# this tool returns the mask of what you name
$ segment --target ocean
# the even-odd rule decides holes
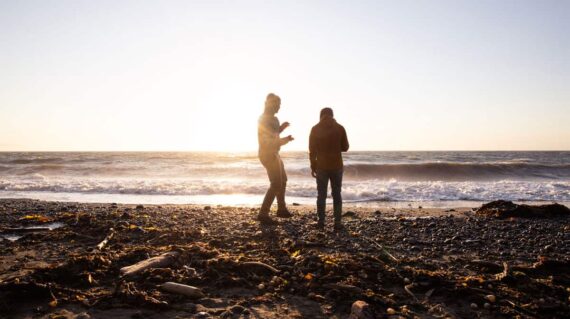
[[[170,152],[2,152],[0,156],[0,198],[28,198],[63,201],[172,204],[181,203],[241,205],[258,205],[269,184],[264,170],[255,153]],[[470,206],[497,199],[531,202],[551,202],[570,203],[570,151],[550,152],[375,152],[349,152],[344,155],[345,169],[343,188],[343,200],[347,203],[374,205],[399,205],[403,203],[420,202],[426,207],[459,205]],[[288,178],[287,197],[289,203],[314,204],[316,195],[315,181],[310,175],[308,156],[307,152],[282,152]]]

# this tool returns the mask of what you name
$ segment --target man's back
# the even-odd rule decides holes
[[[311,169],[334,170],[342,169],[343,165],[341,152],[346,152],[349,147],[346,131],[343,126],[337,123],[335,119],[329,116],[324,116],[317,125],[314,126],[311,131],[309,145],[311,164]]]

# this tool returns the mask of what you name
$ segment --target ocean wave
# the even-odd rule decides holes
[[[445,162],[443,163],[399,164],[353,164],[346,165],[344,169],[347,177],[364,179],[371,178],[379,179],[416,180],[421,181],[425,180],[438,181],[494,180],[513,179],[559,179],[570,178],[570,165],[561,164],[559,165],[549,165],[518,163],[453,163]]]
[[[140,179],[171,178],[206,179],[219,178],[266,179],[266,172],[254,153],[164,153],[95,152],[91,153],[0,153],[0,173],[2,177],[26,180],[37,174],[54,179],[90,178],[94,179],[113,178]],[[415,181],[499,181],[503,180],[520,181],[570,181],[570,152],[350,152],[344,155],[346,180],[368,181],[373,180],[387,181],[394,180],[410,182]],[[303,152],[283,153],[282,156],[290,180],[311,179],[308,155]]]
[[[570,201],[570,182],[503,181],[487,182],[448,182],[438,181],[434,182],[426,181],[422,182],[388,181],[373,180],[375,181],[348,181],[343,184],[343,199],[349,201],[436,201],[459,200],[487,201],[496,199],[519,200],[537,200]],[[25,181],[0,179],[0,191],[21,192],[31,192],[105,194],[158,195],[175,195],[179,196],[244,194],[255,195],[263,195],[269,186],[266,181],[214,180],[179,180],[175,181],[165,180],[133,179],[106,180],[84,179],[63,180],[46,178],[40,176]],[[316,187],[314,181],[304,181],[290,181],[287,188],[287,195],[297,197],[316,197]]]

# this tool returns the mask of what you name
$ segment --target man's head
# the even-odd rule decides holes
[[[323,108],[320,112],[320,117],[321,119],[325,117],[329,117],[333,118],[334,116],[333,111],[332,109],[327,107],[328,108]]]
[[[265,105],[265,113],[270,113],[274,114],[278,112],[280,108],[281,101],[280,97],[272,93],[269,93],[266,98]]]

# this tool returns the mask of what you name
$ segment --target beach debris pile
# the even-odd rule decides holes
[[[565,218],[503,220],[464,210],[453,215],[421,216],[412,211],[355,209],[344,217],[345,231],[333,232],[331,224],[323,232],[317,229],[311,207],[295,206],[293,219],[282,219],[279,225],[261,227],[255,220],[256,209],[244,207],[173,205],[136,205],[62,203],[25,200],[0,200],[0,231],[4,236],[13,230],[33,226],[40,230],[25,232],[17,239],[2,237],[0,252],[0,313],[10,317],[80,318],[101,317],[162,318],[346,318],[483,317],[490,318],[517,317],[570,317],[570,227]],[[64,226],[50,229],[40,225],[57,222]]]
[[[563,205],[557,203],[544,205],[538,205],[516,204],[511,201],[498,200],[483,205],[477,210],[477,214],[482,215],[490,216],[498,218],[509,218],[513,217],[528,218],[542,218],[565,217],[570,217],[570,209]]]

